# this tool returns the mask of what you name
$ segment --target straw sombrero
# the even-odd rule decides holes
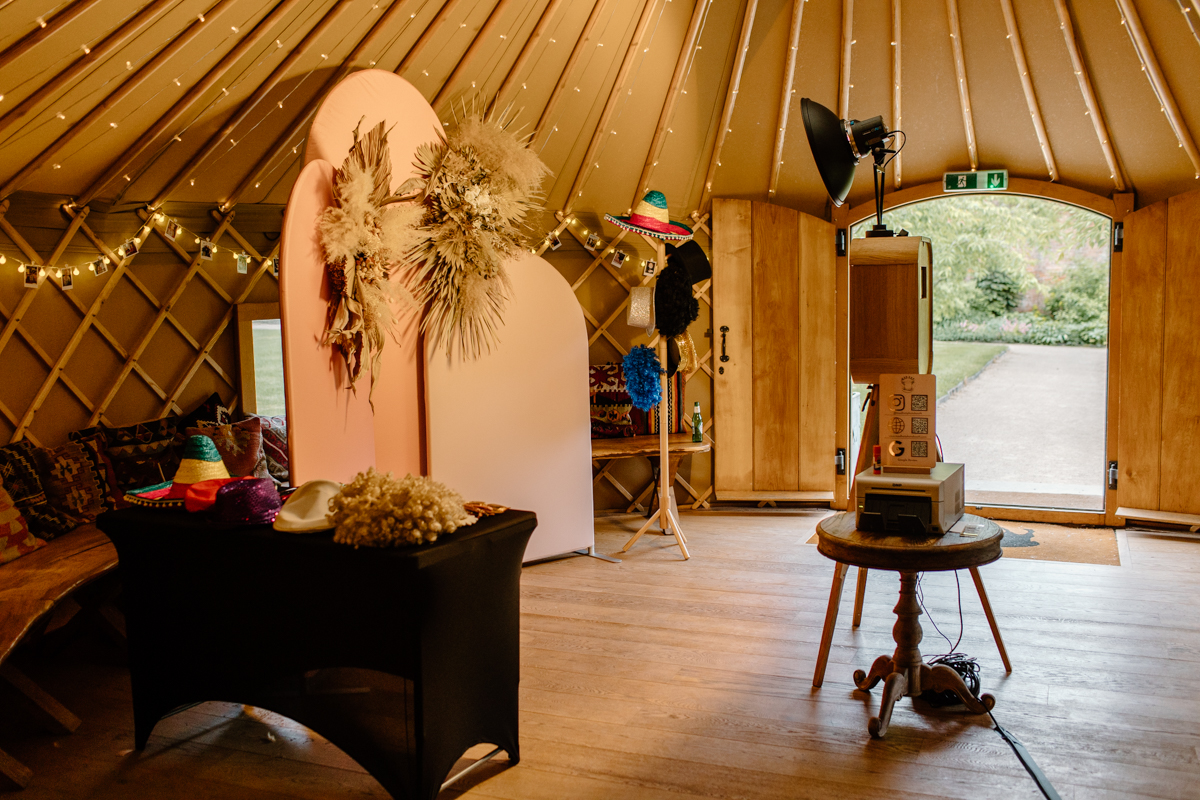
[[[604,219],[618,226],[631,231],[666,240],[679,241],[691,238],[693,232],[690,227],[681,223],[670,221],[665,196],[662,192],[652,190],[647,193],[629,216],[615,216],[607,213]]]
[[[125,495],[125,500],[134,505],[150,507],[184,507],[189,490],[211,488],[215,491],[220,485],[237,479],[231,478],[213,440],[209,436],[195,435],[188,438],[184,447],[180,464],[173,480],[130,491]]]

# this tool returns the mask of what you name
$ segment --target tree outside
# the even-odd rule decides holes
[[[891,229],[929,238],[934,242],[934,338],[938,340],[1098,346],[1107,345],[1108,307],[1108,250],[1111,221],[1104,216],[1066,204],[1015,195],[959,195],[913,203],[885,213],[884,221]],[[861,237],[872,220],[855,225],[851,235]]]

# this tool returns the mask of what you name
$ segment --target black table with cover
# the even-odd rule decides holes
[[[269,525],[220,530],[184,511],[132,508],[101,515],[97,524],[116,544],[125,591],[136,748],[143,749],[156,722],[176,708],[205,700],[236,702],[275,711],[317,731],[357,761],[396,798],[434,799],[454,762],[475,744],[492,743],[506,751],[512,763],[518,762],[519,587],[522,556],[537,519],[531,512],[507,511],[418,547],[359,548],[333,543],[331,532],[304,535],[275,532]]]

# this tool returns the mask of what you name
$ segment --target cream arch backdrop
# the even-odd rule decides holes
[[[369,466],[399,474],[426,473],[467,497],[531,510],[538,514],[538,525],[524,555],[527,561],[590,548],[594,542],[587,376],[587,336],[582,311],[568,284],[548,262],[526,253],[507,263],[513,286],[497,349],[471,362],[431,352],[422,361],[415,314],[404,318],[396,339],[385,344],[381,374],[376,379],[371,410],[369,378],[351,394],[341,359],[321,343],[328,305],[323,258],[315,237],[315,219],[330,202],[333,168],[346,157],[356,123],[362,133],[384,119],[389,126],[393,190],[411,176],[415,147],[440,135],[442,126],[431,106],[408,82],[389,72],[365,69],[341,82],[328,96],[315,116],[305,155],[307,162],[291,193],[284,222],[280,284],[290,454],[294,483],[320,478],[346,481]]]

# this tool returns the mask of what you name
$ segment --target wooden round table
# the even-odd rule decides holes
[[[945,665],[930,666],[924,663],[919,648],[923,633],[918,619],[922,612],[916,594],[917,579],[920,572],[954,570],[981,566],[1001,558],[1003,531],[995,522],[973,515],[964,515],[952,532],[939,536],[920,537],[857,531],[854,513],[843,512],[822,520],[817,527],[819,552],[835,561],[861,567],[900,572],[900,596],[894,610],[898,618],[893,630],[896,649],[893,655],[876,658],[869,671],[855,670],[854,681],[859,689],[868,691],[884,679],[884,688],[879,715],[869,720],[868,729],[873,737],[885,736],[894,704],[903,696],[916,697],[926,690],[955,692],[971,712],[986,713],[994,707],[995,698],[987,693],[975,699],[957,671]]]

